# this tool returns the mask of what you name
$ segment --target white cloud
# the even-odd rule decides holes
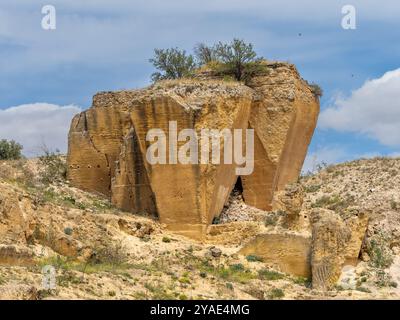
[[[274,49],[287,47],[287,52],[295,52],[300,56],[305,50],[299,51],[299,43],[295,43],[293,38],[301,28],[298,24],[304,23],[317,29],[321,26],[329,27],[330,32],[343,32],[340,26],[342,5],[336,0],[328,0],[317,2],[313,0],[300,0],[296,2],[292,0],[252,0],[244,2],[240,0],[206,0],[202,1],[162,0],[135,1],[129,0],[90,0],[82,1],[54,0],[50,3],[57,9],[57,30],[48,33],[40,28],[42,16],[41,11],[42,4],[36,0],[27,0],[20,2],[13,0],[3,0],[0,15],[0,36],[7,45],[14,48],[16,54],[7,57],[7,63],[0,62],[2,70],[23,70],[34,67],[38,69],[46,68],[55,64],[80,62],[85,61],[85,65],[96,63],[143,63],[152,53],[152,48],[167,46],[184,46],[190,48],[198,41],[230,40],[233,36],[244,37],[248,41],[254,42],[259,49],[265,47],[269,55]],[[356,7],[363,19],[388,23],[392,21],[397,22],[400,14],[400,2],[394,1],[388,6],[374,0],[353,0],[352,4]],[[332,41],[332,37],[323,32],[313,36],[303,37],[301,46],[308,48],[312,44],[320,49],[312,53],[320,57],[327,55],[318,51],[338,50],[338,44]],[[293,30],[286,40],[277,30],[287,29]],[[276,29],[262,25],[261,21],[275,24]],[[249,19],[254,19],[255,23],[248,23]],[[287,26],[287,20],[292,22]],[[216,19],[223,15],[223,19]],[[313,58],[307,53],[309,59]]]
[[[337,98],[333,106],[328,108],[320,114],[319,127],[325,129],[333,129],[342,132],[351,132],[360,133],[377,140],[382,144],[388,146],[400,146],[400,68],[386,73],[380,78],[366,81],[362,87],[352,92],[351,96],[347,98]]]
[[[51,150],[59,149],[62,153],[67,151],[67,137],[71,120],[74,115],[82,111],[79,107],[73,105],[61,106],[45,103],[35,103],[33,104],[26,104],[5,109],[0,111],[0,139],[13,139],[24,146],[24,154],[28,156],[34,156],[40,153],[40,147],[44,144]]]

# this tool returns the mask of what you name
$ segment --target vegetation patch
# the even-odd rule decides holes
[[[262,262],[263,260],[263,258],[256,255],[247,255],[246,258],[247,261],[252,262]]]
[[[285,295],[283,290],[279,288],[273,288],[268,292],[267,297],[272,300],[279,299],[283,298]]]
[[[388,246],[390,242],[390,237],[383,233],[379,233],[372,239],[367,243],[367,250],[369,255],[371,259],[370,264],[374,267],[382,269],[389,267],[393,261],[393,256],[391,250]]]
[[[223,279],[227,281],[232,282],[246,283],[251,280],[257,278],[257,275],[250,270],[245,268],[242,264],[233,264],[227,267],[225,266],[219,266],[215,267],[210,264],[207,260],[203,260],[198,266],[201,272],[205,272],[211,274],[216,277]]]
[[[282,279],[286,276],[285,275],[279,272],[278,272],[264,268],[258,271],[259,278],[263,280],[277,280]]]
[[[9,140],[3,139],[1,140],[0,141],[0,160],[17,160],[22,158],[22,154],[21,152],[23,148],[23,146],[13,140]]]
[[[167,79],[176,79],[194,76],[196,68],[206,67],[211,70],[216,76],[220,76],[225,81],[231,81],[233,80],[247,82],[255,75],[268,72],[268,69],[264,59],[256,54],[251,43],[247,43],[240,39],[234,39],[229,43],[218,42],[212,46],[201,43],[196,45],[194,49],[194,55],[187,54],[185,50],[181,50],[177,48],[163,49],[154,49],[154,57],[149,60],[158,71],[152,74],[152,79],[154,82]]]
[[[353,196],[349,195],[345,198],[340,197],[342,196],[336,195],[331,196],[327,195],[324,195],[316,200],[311,206],[313,208],[326,208],[332,210],[336,212],[339,212],[344,210],[355,203],[355,200]]]

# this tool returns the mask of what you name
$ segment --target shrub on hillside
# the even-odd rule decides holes
[[[13,140],[7,141],[9,140],[3,139],[1,140],[0,141],[0,160],[17,160],[21,158],[22,156],[21,152],[23,148],[23,146]]]
[[[315,97],[319,98],[322,97],[323,93],[323,92],[322,88],[317,84],[313,83],[311,84],[309,84],[309,86],[311,90]]]
[[[39,157],[39,161],[40,167],[39,172],[41,183],[48,184],[65,180],[67,173],[67,166],[65,160],[57,149],[54,153],[45,147],[43,149],[44,154]]]

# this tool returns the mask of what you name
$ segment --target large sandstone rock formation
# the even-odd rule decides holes
[[[255,160],[254,171],[251,175],[242,176],[243,194],[246,203],[265,210],[272,207],[273,194],[298,178],[317,119],[319,103],[305,81],[301,79],[294,66],[283,63],[267,63],[268,72],[254,77],[247,85],[219,80],[183,80],[162,82],[141,90],[100,93],[94,96],[93,106],[73,119],[69,135],[68,163],[69,167],[68,178],[76,187],[91,191],[96,191],[109,197],[116,206],[130,212],[147,212],[155,215],[172,230],[196,238],[204,237],[207,226],[221,211],[237,179],[234,164],[150,164],[146,159],[146,151],[150,145],[145,136],[150,129],[158,128],[168,133],[171,120],[176,122],[175,130],[194,129],[199,134],[202,129],[245,129],[250,127],[255,130],[254,153]],[[221,158],[224,152],[223,143],[220,150]],[[185,144],[181,141],[178,146]],[[212,74],[205,77],[212,78]]]
[[[191,164],[171,163],[172,159],[168,158],[168,163],[151,165],[146,159],[146,151],[150,143],[145,138],[150,129],[159,128],[168,135],[170,122],[176,122],[175,130],[179,132],[184,129],[194,129],[199,137],[201,129],[246,129],[251,109],[256,100],[254,91],[239,83],[226,83],[210,81],[171,81],[142,90],[100,93],[94,97],[93,107],[77,116],[73,119],[69,136],[69,178],[74,185],[87,190],[99,192],[110,197],[115,205],[128,211],[137,212],[143,211],[158,214],[160,221],[173,230],[194,237],[203,235],[206,227],[221,210],[237,178],[234,164]],[[219,154],[224,154],[223,143]],[[178,148],[185,143],[180,141]],[[168,145],[166,154],[171,150]]]

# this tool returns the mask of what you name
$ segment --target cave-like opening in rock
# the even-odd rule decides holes
[[[243,194],[243,187],[241,177],[239,176],[231,193],[232,194],[236,193],[240,193],[241,197]]]

